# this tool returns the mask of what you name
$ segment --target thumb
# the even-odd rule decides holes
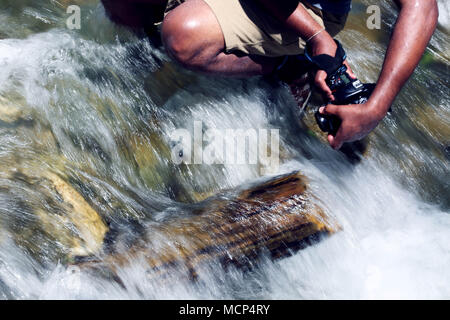
[[[323,114],[327,114],[332,115],[339,116],[341,108],[337,105],[332,104],[328,104],[328,105],[319,109],[319,112]]]

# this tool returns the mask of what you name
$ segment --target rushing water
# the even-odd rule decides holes
[[[439,26],[419,67],[396,101],[393,110],[370,136],[368,152],[360,162],[352,164],[341,154],[330,149],[321,138],[307,130],[298,119],[297,107],[285,87],[274,87],[260,79],[241,80],[204,77],[183,70],[171,62],[162,50],[146,39],[114,25],[106,18],[103,8],[96,0],[47,1],[39,0],[0,0],[0,298],[317,298],[450,298],[450,124],[449,67],[450,51],[448,3],[441,0]],[[103,216],[120,225],[131,219],[155,221],[169,215],[184,215],[183,203],[197,201],[222,190],[236,187],[260,177],[259,165],[196,165],[185,167],[174,166],[170,159],[170,133],[177,128],[192,129],[194,121],[201,121],[206,128],[280,128],[281,173],[299,170],[308,177],[312,188],[328,212],[339,221],[343,231],[282,261],[263,260],[259,268],[249,272],[235,270],[221,271],[220,266],[210,265],[195,283],[170,275],[175,281],[154,281],[147,276],[144,263],[136,261],[119,272],[127,288],[65,265],[63,259],[66,244],[57,241],[53,234],[38,227],[38,213],[55,211],[58,195],[40,183],[39,174],[50,169],[65,175]],[[376,80],[395,17],[395,7],[388,1],[381,1],[383,23],[380,30],[369,31],[365,24],[367,1],[355,1],[346,30],[340,35],[354,70],[364,82]],[[69,30],[66,26],[68,4],[80,4],[82,11],[81,30]],[[304,122],[311,123],[312,113],[307,111]],[[54,232],[62,232],[55,223]]]

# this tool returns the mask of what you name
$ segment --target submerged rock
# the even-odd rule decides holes
[[[61,197],[64,204],[67,208],[67,217],[75,227],[82,243],[78,243],[72,250],[72,254],[76,255],[83,254],[94,254],[100,251],[103,244],[103,240],[107,230],[106,226],[99,215],[74,188],[57,175],[48,171],[45,176],[52,184],[56,191]]]
[[[31,122],[30,117],[29,111],[22,108],[17,104],[12,103],[4,97],[0,96],[0,125],[7,126],[17,125],[26,123]],[[24,101],[19,101],[22,103]]]
[[[319,239],[321,235],[330,235],[339,229],[314,202],[312,197],[308,192],[305,177],[298,173],[292,173],[255,186],[233,195],[225,194],[210,198],[193,206],[191,216],[146,225],[143,238],[131,245],[124,246],[113,239],[108,249],[109,253],[100,258],[78,257],[77,264],[84,269],[98,271],[120,281],[115,272],[118,268],[123,267],[139,259],[144,259],[152,272],[159,274],[164,273],[174,268],[188,270],[188,276],[195,278],[200,267],[211,262],[219,262],[225,267],[232,265],[242,268],[252,267],[262,255],[268,254],[273,260],[288,256]]]
[[[70,260],[72,256],[97,254],[101,251],[103,244],[103,239],[108,229],[102,218],[97,212],[74,187],[61,176],[35,163],[27,162],[25,165],[11,169],[9,173],[3,172],[0,176],[2,183],[0,187],[0,195],[9,205],[1,210],[3,223],[0,223],[3,232],[8,232],[14,243],[30,254],[33,258],[42,263],[60,261],[65,262]],[[59,159],[54,158],[55,168],[61,166]],[[3,182],[10,180],[9,185]]]

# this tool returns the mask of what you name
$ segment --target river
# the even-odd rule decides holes
[[[311,123],[312,111],[307,111],[303,122],[299,120],[297,107],[286,88],[271,85],[259,78],[244,80],[201,76],[182,69],[171,61],[162,49],[144,37],[117,26],[108,20],[98,0],[49,1],[39,0],[0,0],[0,298],[5,299],[185,299],[255,299],[331,299],[450,298],[450,92],[449,88],[450,42],[449,6],[446,0],[441,0],[439,26],[418,68],[397,99],[390,113],[370,136],[368,150],[358,162],[350,162],[343,154],[331,150],[317,131],[305,129],[305,123]],[[144,263],[135,260],[120,272],[126,287],[66,265],[64,259],[71,236],[58,240],[56,234],[74,232],[61,226],[64,220],[58,213],[59,193],[42,183],[41,173],[51,169],[64,175],[100,214],[121,227],[131,220],[159,221],[169,215],[184,215],[183,203],[193,203],[211,195],[261,178],[260,164],[175,166],[170,159],[171,131],[181,128],[192,129],[196,120],[206,128],[229,129],[280,129],[280,166],[273,175],[299,170],[308,177],[311,188],[326,210],[343,227],[340,232],[286,259],[274,262],[265,258],[256,269],[248,272],[233,269],[225,271],[215,265],[205,269],[196,283],[171,275],[176,281],[155,281],[148,277]],[[346,29],[339,38],[347,49],[350,65],[363,82],[376,81],[397,11],[391,1],[379,1],[382,17],[381,29],[368,30],[366,26],[368,0],[355,1]],[[70,3],[81,7],[81,30],[70,30],[66,24]],[[39,219],[51,216],[52,231],[44,230]]]

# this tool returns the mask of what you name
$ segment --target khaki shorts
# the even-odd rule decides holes
[[[275,57],[279,56],[300,54],[304,52],[305,42],[294,33],[282,26],[282,24],[265,11],[256,0],[203,0],[209,5],[216,17],[219,23],[223,33],[225,41],[225,48],[228,53],[234,52]],[[328,32],[333,36],[343,29],[347,16],[338,16],[323,12],[303,1],[301,3],[309,13],[320,25],[325,26]],[[166,10],[166,14],[180,4],[186,0],[169,0]]]

